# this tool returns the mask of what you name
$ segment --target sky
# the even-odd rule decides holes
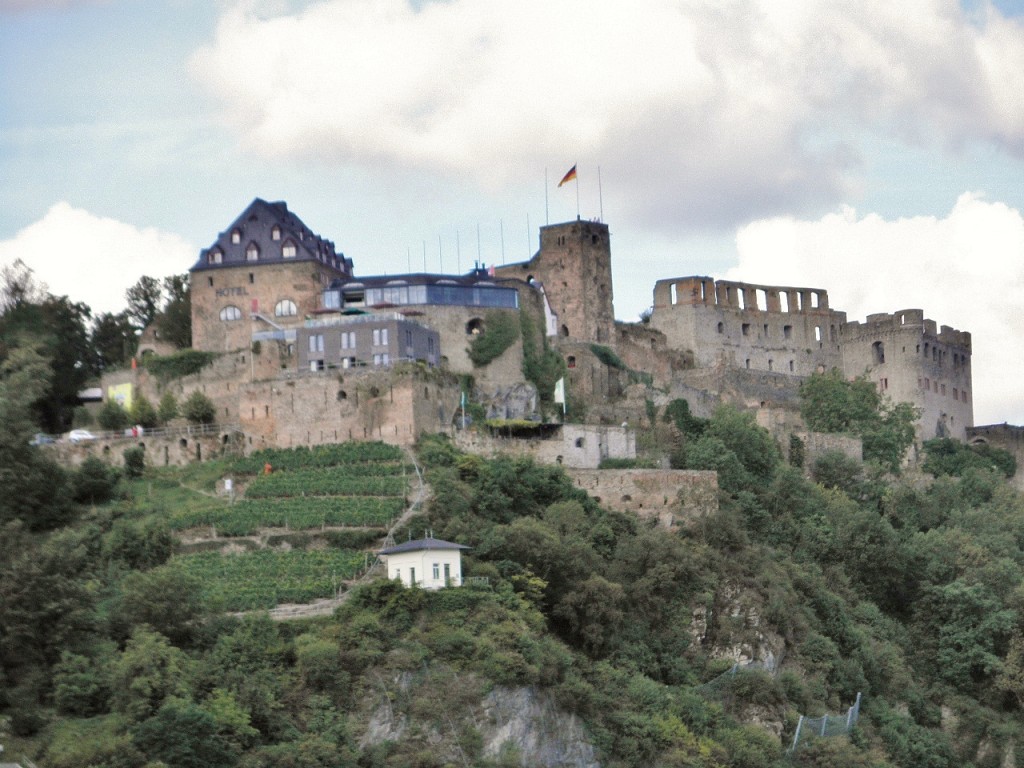
[[[21,258],[52,293],[85,302],[96,312],[122,310],[125,290],[140,278],[183,273],[253,199],[279,200],[354,261],[357,274],[468,270],[475,260],[494,265],[526,260],[538,249],[538,227],[577,218],[602,219],[611,230],[616,317],[632,321],[651,304],[655,279],[693,275],[828,289],[831,306],[860,321],[870,314],[920,307],[936,323],[972,332],[975,423],[1024,423],[1024,359],[1006,339],[1024,339],[1024,87],[1024,0],[830,0],[598,0],[0,0],[0,266]],[[579,182],[556,186],[575,163]]]

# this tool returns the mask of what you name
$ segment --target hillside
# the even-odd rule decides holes
[[[430,593],[371,578],[354,582],[393,517],[405,460],[389,446],[357,444],[157,470],[128,479],[95,460],[68,474],[20,438],[9,419],[1,443],[10,480],[47,488],[46,496],[10,495],[0,508],[0,647],[2,740],[11,756],[26,755],[40,766],[533,766],[1014,766],[1022,731],[1024,648],[1020,610],[1024,504],[997,470],[962,451],[936,451],[938,479],[898,477],[836,455],[817,463],[814,483],[793,467],[749,417],[725,409],[680,437],[673,457],[683,465],[715,465],[721,478],[720,511],[684,530],[667,531],[600,507],[555,467],[461,454],[442,437],[421,440],[417,455],[433,494],[424,513],[393,531],[397,540],[425,532],[471,546],[464,571],[488,584]],[[332,617],[275,623],[259,610],[239,617],[232,612],[346,591],[348,597]],[[848,736],[804,740],[787,756],[800,715],[845,714],[861,693],[860,721]],[[217,497],[217,481],[230,474],[245,498]],[[225,586],[241,563],[257,563],[241,580],[253,592]],[[259,586],[288,580],[299,593],[269,594]],[[760,663],[723,677],[737,660]],[[296,477],[308,495],[290,500]]]

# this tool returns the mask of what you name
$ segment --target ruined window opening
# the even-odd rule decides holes
[[[794,372],[795,369],[793,360],[790,360],[788,364],[789,370],[790,372]]]
[[[717,325],[717,332],[720,334],[724,333],[724,323],[720,321]]]
[[[248,280],[250,284],[254,284],[254,273],[248,273]]]
[[[785,325],[783,328],[784,339],[790,339],[792,336],[792,325]]]
[[[748,323],[743,323],[741,327],[742,335],[744,336],[748,336],[749,334],[750,328],[750,324]]]
[[[768,310],[767,292],[762,289],[757,289],[755,292],[755,298],[756,308],[760,310]]]
[[[677,285],[674,283],[670,285],[670,304],[675,306],[678,302],[678,296]]]
[[[575,440],[575,447],[580,448],[584,447],[584,442],[585,442],[583,437],[580,437]]]
[[[818,292],[811,292],[811,308],[820,308],[820,296]]]
[[[780,303],[780,307],[782,312],[789,312],[790,310],[789,293],[784,291],[779,294]]]
[[[576,360],[575,356],[569,356],[567,359],[567,368],[572,369],[576,367]]]
[[[567,337],[570,335],[567,325],[562,324],[560,332],[562,337]]]
[[[340,401],[346,400],[348,396],[347,397],[347,392],[344,390],[338,390],[337,395],[337,400]]]
[[[763,334],[765,338],[768,338],[769,334],[769,325],[764,323],[763,328]]]
[[[745,291],[741,289],[737,289],[737,299],[740,310],[746,310],[746,300]]]
[[[214,279],[211,277],[209,277],[208,280],[208,285],[209,287],[213,287],[214,283]]]
[[[768,363],[768,369],[769,371],[773,371],[773,360],[769,358]]]
[[[750,360],[749,358],[745,360],[745,368],[748,369],[750,368]]]
[[[926,342],[924,345],[924,357],[927,358],[929,354],[929,343]]]
[[[820,343],[822,340],[822,330],[821,326],[815,326],[815,340]]]
[[[702,302],[706,302],[708,297],[707,294],[707,285],[704,281],[700,281],[700,298]]]
[[[884,345],[882,341],[875,341],[872,346],[874,364],[885,364]]]
[[[598,242],[598,236],[595,234],[593,234],[592,237],[592,244],[597,244]]]
[[[939,351],[937,347],[932,347],[932,357],[933,361],[937,361],[938,357],[938,351]]]

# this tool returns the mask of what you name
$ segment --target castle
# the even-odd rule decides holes
[[[449,431],[459,426],[466,396],[493,417],[538,418],[539,401],[552,395],[538,390],[522,371],[539,349],[555,352],[564,362],[569,399],[588,404],[584,423],[574,428],[571,448],[588,449],[588,439],[602,448],[579,461],[594,463],[617,443],[628,451],[629,439],[614,431],[642,422],[644,400],[685,397],[699,416],[724,401],[763,412],[794,412],[802,379],[835,368],[848,377],[866,375],[889,399],[914,403],[922,412],[916,429],[919,442],[939,435],[964,439],[973,423],[970,333],[938,325],[917,308],[868,316],[865,322],[848,321],[844,312],[831,308],[825,289],[745,284],[697,276],[660,279],[654,285],[652,310],[643,323],[615,321],[609,227],[603,222],[578,220],[541,227],[539,249],[528,262],[476,269],[464,275],[416,274],[359,276],[352,260],[302,222],[284,203],[255,200],[201,254],[191,269],[193,348],[220,354],[213,366],[178,386],[181,395],[200,387],[218,406],[218,420],[238,425],[251,447],[301,445],[355,439],[410,443],[423,431]],[[509,325],[523,329],[494,359],[475,365],[469,353],[475,338]],[[631,392],[639,376],[654,386],[638,397]]]

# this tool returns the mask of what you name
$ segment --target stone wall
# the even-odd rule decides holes
[[[821,289],[769,286],[714,280],[708,277],[688,277],[660,280],[655,284],[653,309],[649,325],[665,334],[669,347],[691,353],[698,368],[721,366],[802,376],[842,365],[839,343],[839,330],[846,318],[845,313],[829,309],[827,292]]]
[[[454,435],[455,444],[464,451],[490,457],[502,454],[528,456],[539,463],[563,465],[568,468],[597,468],[603,460],[608,458],[631,459],[636,457],[636,439],[635,430],[621,427],[572,424],[552,425],[551,433],[547,437],[527,438],[517,438],[496,436],[483,429],[473,430],[457,430]]]
[[[921,309],[908,309],[889,314],[869,315],[865,323],[851,322],[842,327],[843,369],[848,377],[867,375],[892,402],[910,402],[922,410],[917,429],[917,442],[937,437],[949,437],[965,440],[967,428],[973,426],[973,391],[971,377],[971,338],[969,333],[958,331],[947,326],[937,329],[935,321],[926,319]]]
[[[1024,491],[1024,426],[1017,426],[1005,423],[1001,424],[973,427],[966,429],[966,438],[968,443],[974,445],[985,444],[1008,451],[1014,456],[1017,462],[1017,473],[1008,481],[1018,490]]]
[[[542,283],[551,308],[558,316],[558,337],[609,345],[615,344],[610,241],[608,226],[600,222],[576,220],[569,222],[540,227],[540,250],[530,261],[496,268],[497,277]]]
[[[140,437],[113,436],[100,434],[95,440],[72,444],[63,442],[47,447],[63,465],[77,467],[89,456],[95,456],[114,466],[124,466],[124,450],[138,446],[145,450],[145,459],[147,466],[183,466],[193,462],[242,453],[243,448],[242,435],[231,427],[213,428],[209,431],[198,429],[192,432],[188,429],[146,432]]]
[[[669,528],[712,514],[718,510],[718,492],[717,473],[713,471],[681,470],[607,470],[569,469],[569,473],[576,485],[598,500],[603,506],[618,511],[634,513],[643,518],[657,520],[660,526]]]
[[[276,327],[291,328],[301,325],[307,315],[311,315],[320,307],[321,293],[333,278],[342,274],[320,263],[306,260],[292,263],[254,263],[198,271],[192,274],[191,292],[193,348],[206,351],[223,352],[249,348],[253,332],[272,330]],[[275,317],[274,308],[282,299],[295,302],[297,314],[289,317]],[[220,319],[221,310],[230,305],[240,310],[241,319],[226,321]]]

